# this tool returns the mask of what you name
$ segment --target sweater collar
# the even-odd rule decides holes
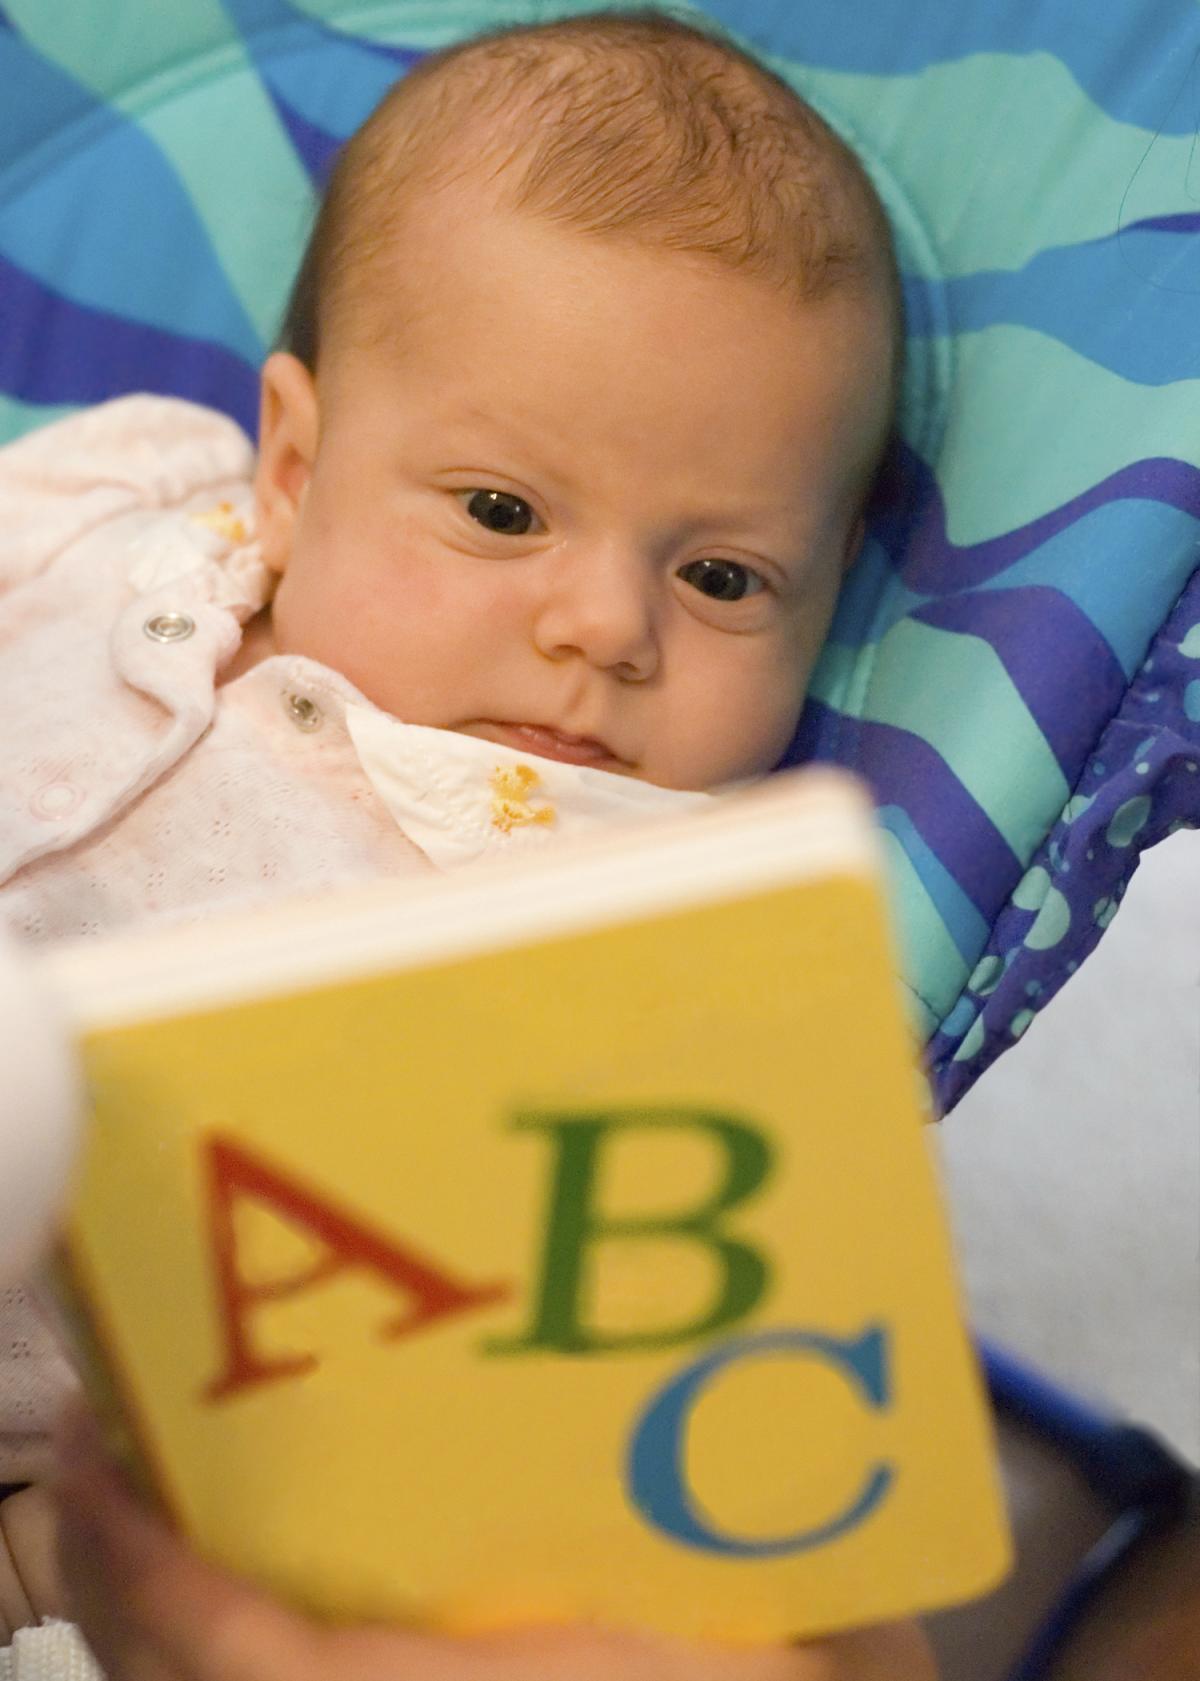
[[[712,801],[713,795],[663,788],[615,773],[563,763],[451,731],[403,723],[372,707],[346,706],[345,724],[365,774],[404,832],[439,870],[546,845],[560,838],[700,807]]]

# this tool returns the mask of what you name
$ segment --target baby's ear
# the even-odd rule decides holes
[[[269,356],[262,369],[261,380],[258,463],[254,483],[257,519],[263,558],[270,568],[282,575],[290,558],[296,525],[316,453],[318,436],[318,405],[315,383],[308,369],[292,354],[278,351]]]

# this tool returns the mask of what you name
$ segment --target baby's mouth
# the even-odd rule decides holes
[[[535,755],[568,763],[602,769],[627,771],[632,768],[627,761],[622,760],[606,743],[595,738],[574,735],[542,725],[485,719],[473,721],[462,727],[463,731]]]

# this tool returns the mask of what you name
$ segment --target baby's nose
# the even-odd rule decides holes
[[[656,671],[659,657],[657,617],[661,608],[652,568],[640,554],[612,545],[555,557],[535,620],[534,639],[540,651],[555,660],[575,655],[628,681],[643,681]]]

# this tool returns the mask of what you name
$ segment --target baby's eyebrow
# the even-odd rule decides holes
[[[507,443],[511,438],[520,447],[536,446],[536,426],[531,426],[527,417],[523,420],[517,405],[507,405],[501,410],[485,408],[473,402],[453,402],[443,413],[442,417],[447,424],[486,428]]]
[[[495,419],[494,413],[473,403],[455,405],[447,411],[444,418],[453,423],[464,422],[468,424],[492,424]]]
[[[560,440],[549,432],[539,439],[540,427],[516,411],[499,413],[468,399],[450,401],[438,417],[450,435],[451,446],[498,456],[492,461],[460,464],[507,468],[530,484],[576,494],[587,480],[586,464],[559,461]],[[818,536],[806,526],[797,531],[797,507],[786,507],[781,499],[713,499],[711,487],[689,508],[672,513],[663,510],[663,526],[669,526],[674,536],[685,541],[699,538],[741,546],[793,572],[804,569]],[[462,428],[463,438],[454,436],[455,428]]]
[[[481,441],[485,441],[490,445],[498,441],[515,441],[517,429],[512,413],[499,413],[472,403],[451,402],[437,412],[436,419],[439,424],[449,429],[483,435]]]
[[[507,465],[527,479],[568,489],[578,486],[579,469],[559,462],[555,438],[549,431],[543,439],[537,436],[537,429],[512,412],[499,413],[468,403],[448,407],[439,417],[453,447],[481,451],[497,457],[493,463],[497,468]]]
[[[693,516],[679,521],[678,532],[683,539],[711,536],[712,540],[742,546],[785,564],[791,556],[792,564],[800,564],[815,535],[805,530],[797,531],[795,519],[774,503],[767,505],[755,503],[737,504],[727,503],[699,509]]]
[[[754,532],[762,535],[768,528],[780,529],[787,523],[777,505],[764,506],[750,503],[738,504],[731,500],[700,507],[680,523],[681,533],[688,534],[703,530],[719,529],[747,534]]]

